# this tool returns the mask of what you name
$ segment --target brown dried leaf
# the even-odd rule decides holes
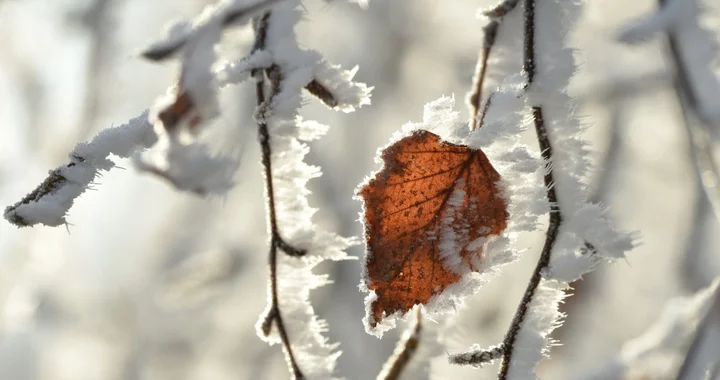
[[[471,262],[482,254],[481,238],[500,234],[506,227],[508,215],[506,202],[498,184],[500,177],[481,150],[444,142],[432,132],[419,130],[393,144],[382,152],[384,167],[358,192],[364,203],[364,217],[366,248],[366,284],[369,290],[375,291],[377,297],[371,305],[369,323],[372,328],[384,317],[399,311],[404,314],[417,304],[427,304],[433,296],[440,294],[449,286],[459,281],[464,273],[477,270]],[[456,264],[443,258],[443,253],[456,256]]]
[[[195,104],[188,92],[182,92],[177,95],[174,102],[169,105],[158,113],[158,117],[167,131],[173,131],[181,120],[187,117],[189,118],[188,124],[192,132],[201,122],[200,116],[197,112]]]

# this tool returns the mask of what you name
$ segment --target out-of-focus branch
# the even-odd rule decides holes
[[[681,43],[673,29],[668,29],[667,35],[668,43],[668,51],[675,68],[675,82],[678,99],[683,111],[683,117],[690,142],[693,148],[693,159],[697,177],[715,214],[715,218],[720,222],[720,172],[714,160],[709,129],[712,123],[701,110],[697,91],[691,78],[689,64],[681,49]],[[659,7],[665,7],[669,5],[669,0],[658,0]]]
[[[502,344],[504,350],[498,380],[506,380],[515,351],[515,342],[531,303],[544,273],[549,266],[552,253],[556,243],[563,220],[556,190],[553,169],[553,149],[544,120],[542,106],[537,105],[532,107],[532,115],[541,154],[546,166],[546,171],[544,177],[544,183],[547,193],[547,199],[550,206],[549,221],[545,242],[540,256],[507,334]],[[536,37],[535,18],[535,0],[524,0],[524,49],[523,70],[527,78],[526,89],[533,85],[536,73],[536,62],[535,41]]]
[[[716,339],[719,333],[720,319],[720,292],[716,291],[713,297],[713,302],[698,328],[696,328],[692,342],[686,354],[683,362],[676,377],[676,380],[688,380],[697,378],[698,370],[704,372],[705,370],[716,369],[720,366],[720,360],[714,352],[713,356],[717,357],[711,363],[702,363],[698,364],[700,356],[705,344],[707,344],[709,339],[713,339],[714,334]],[[715,379],[715,376],[705,378]]]
[[[481,122],[479,119],[482,98],[482,94],[487,67],[488,60],[493,46],[494,46],[498,30],[505,15],[506,15],[515,8],[519,0],[503,0],[494,7],[481,11],[481,14],[490,19],[489,23],[483,27],[483,47],[476,68],[476,73],[473,82],[472,90],[468,97],[468,103],[470,107],[471,121],[471,129],[475,130]],[[489,104],[490,99],[486,100]],[[487,103],[485,108],[487,109]]]
[[[406,332],[404,337],[399,341],[393,353],[388,359],[383,367],[383,369],[376,379],[380,380],[399,380],[403,372],[408,366],[420,344],[420,340],[422,328],[422,317],[420,308],[417,308],[416,321]]]
[[[692,155],[697,180],[703,189],[704,199],[696,198],[693,208],[695,223],[701,222],[700,217],[705,214],[703,204],[707,201],[712,208],[716,221],[720,223],[720,175],[712,153],[710,130],[712,123],[701,110],[697,91],[690,75],[690,68],[686,57],[682,54],[680,41],[674,30],[667,29],[668,51],[675,69],[675,84],[678,101],[682,109],[682,114]],[[716,292],[713,305],[696,331],[694,337],[676,377],[679,380],[690,379],[692,371],[697,371],[697,362],[710,329],[719,325],[720,301],[720,295]],[[691,231],[692,245],[700,244],[698,235],[703,229],[697,226]],[[658,0],[659,7],[667,7],[669,3],[667,0]],[[694,252],[699,254],[699,247],[694,247]],[[718,360],[711,365],[718,367]]]
[[[90,39],[87,66],[87,75],[84,98],[84,109],[83,120],[78,130],[76,140],[84,141],[88,138],[99,113],[103,87],[101,77],[106,65],[107,56],[112,46],[112,8],[120,5],[118,1],[102,0],[95,0],[82,15],[82,20],[86,27]]]

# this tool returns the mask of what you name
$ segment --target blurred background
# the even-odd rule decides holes
[[[269,347],[256,337],[254,325],[266,302],[267,256],[260,157],[252,115],[255,100],[252,86],[245,84],[223,90],[221,115],[205,137],[221,150],[232,150],[242,158],[236,187],[223,199],[204,199],[176,191],[157,178],[137,173],[129,161],[115,161],[128,170],[112,170],[99,179],[97,188],[82,195],[69,213],[70,227],[18,229],[3,220],[0,224],[0,378],[13,380],[200,379],[286,379],[288,374],[279,346]],[[688,138],[671,81],[662,39],[632,48],[616,42],[617,27],[657,6],[654,1],[590,0],[570,39],[578,51],[579,71],[571,85],[599,166],[588,178],[590,198],[605,203],[621,228],[640,231],[642,244],[624,261],[602,266],[583,281],[565,306],[571,316],[555,336],[563,343],[538,370],[544,378],[576,378],[618,353],[624,343],[646,331],[671,297],[694,293],[720,274],[720,227],[697,181]],[[120,124],[142,112],[174,81],[177,66],[151,64],[136,57],[138,49],[160,36],[168,21],[196,16],[210,0],[0,0],[0,206],[12,205],[44,179],[47,171],[65,163],[73,146],[109,126]],[[372,0],[367,10],[339,0],[328,3],[314,0],[305,2],[308,18],[296,28],[302,45],[321,51],[329,61],[351,68],[360,65],[356,79],[374,87],[371,105],[351,114],[335,113],[310,98],[300,114],[332,127],[326,137],[313,143],[308,161],[323,168],[324,176],[310,183],[312,205],[319,208],[317,223],[344,236],[360,236],[359,203],[351,198],[358,183],[379,166],[373,161],[376,152],[404,122],[421,120],[424,103],[454,93],[460,110],[467,116],[464,101],[482,42],[482,23],[475,18],[477,9],[494,1]],[[476,342],[485,347],[502,341],[545,237],[540,231],[521,237],[525,256],[474,296],[460,312],[429,372],[408,378],[494,379],[497,365],[482,369],[450,367],[442,351],[459,352]],[[358,291],[361,260],[322,264],[317,272],[328,272],[335,283],[313,292],[313,303],[319,316],[328,320],[330,341],[341,342],[338,374],[351,379],[374,379],[403,329],[388,333],[380,340],[363,332],[364,294]],[[227,58],[239,57],[250,48],[253,33],[248,26],[233,29],[222,48]],[[720,33],[717,15],[710,15],[707,26]],[[353,247],[348,253],[363,258],[362,247]]]

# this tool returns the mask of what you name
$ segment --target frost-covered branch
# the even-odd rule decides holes
[[[5,208],[4,218],[17,226],[32,226],[38,224],[57,226],[67,223],[66,216],[76,198],[84,192],[101,172],[115,166],[109,158],[110,154],[126,158],[133,158],[138,169],[147,171],[167,180],[178,189],[201,194],[222,194],[230,188],[237,163],[233,157],[211,156],[209,147],[195,141],[194,136],[198,134],[202,124],[217,116],[219,109],[217,98],[217,88],[242,82],[248,78],[254,69],[268,69],[276,58],[267,50],[257,49],[242,59],[212,67],[216,60],[214,48],[224,27],[237,24],[253,14],[277,2],[273,0],[246,5],[241,1],[224,2],[220,5],[209,6],[194,22],[181,22],[170,28],[169,34],[146,50],[152,52],[151,56],[166,59],[181,54],[181,73],[178,85],[170,88],[167,94],[154,106],[122,125],[104,130],[88,143],[81,143],[69,154],[70,162],[51,171],[46,179],[34,190],[15,204]],[[356,71],[345,71],[324,61],[316,52],[304,51],[306,59],[317,62],[309,74],[313,77],[304,87],[330,107],[347,112],[368,102],[370,88],[356,84],[350,80]]]
[[[515,315],[502,344],[488,349],[477,349],[450,357],[451,362],[480,366],[502,356],[499,379],[522,379],[535,377],[535,367],[545,356],[552,343],[550,333],[561,324],[563,315],[557,308],[569,284],[594,268],[597,261],[602,258],[612,259],[624,257],[624,253],[633,247],[633,235],[618,232],[604,216],[604,210],[598,205],[588,203],[583,193],[586,187],[582,181],[589,165],[585,143],[577,135],[582,131],[574,114],[572,101],[567,94],[567,85],[575,70],[572,52],[565,44],[566,33],[577,17],[580,3],[525,0],[522,6],[524,16],[522,22],[514,21],[513,27],[520,27],[524,31],[522,70],[525,79],[524,92],[525,109],[530,111],[530,121],[535,128],[545,168],[544,179],[545,198],[549,206],[549,224],[543,249]]]
[[[533,106],[532,115],[538,139],[540,149],[543,159],[546,163],[546,172],[544,178],[544,183],[547,190],[547,196],[550,206],[549,223],[544,244],[540,257],[532,274],[527,287],[502,345],[503,349],[503,355],[498,379],[506,379],[508,375],[515,350],[516,341],[543,275],[547,271],[552,253],[555,247],[563,220],[556,190],[553,168],[553,149],[545,123],[541,106]],[[528,78],[534,78],[534,63],[534,59],[526,57],[526,70],[530,69]],[[534,0],[527,0],[526,7],[531,10],[526,12],[526,27],[528,18],[534,18],[534,6],[527,7],[529,2],[533,4]],[[529,39],[532,47],[534,39]],[[533,85],[529,80],[528,84]]]
[[[319,53],[299,47],[293,28],[300,18],[299,1],[287,1],[255,20],[255,34],[254,54],[264,51],[270,55],[270,65],[252,70],[256,85],[257,108],[255,113],[262,155],[269,244],[268,306],[257,323],[258,335],[270,344],[281,343],[293,378],[332,378],[336,358],[339,354],[321,333],[326,330],[324,322],[318,319],[309,303],[309,290],[328,283],[327,276],[313,275],[312,268],[325,259],[338,260],[347,259],[344,249],[355,243],[353,239],[346,239],[322,230],[310,222],[315,211],[310,207],[306,197],[309,192],[305,187],[306,181],[320,175],[319,169],[305,164],[303,159],[309,148],[300,140],[309,141],[322,135],[327,128],[316,123],[303,120],[298,114],[303,90],[307,90],[331,108],[347,111],[368,103],[370,89],[360,83],[351,82],[355,71],[345,71],[324,61]]]
[[[149,171],[166,179],[178,188],[202,194],[225,192],[232,184],[230,180],[235,168],[234,160],[223,157],[211,157],[205,145],[180,143],[177,126],[183,122],[189,124],[189,130],[196,130],[199,124],[212,118],[218,113],[216,101],[216,89],[225,85],[238,83],[246,79],[251,69],[268,67],[269,56],[260,52],[235,62],[227,63],[212,72],[210,66],[215,61],[214,44],[219,38],[219,33],[209,26],[211,17],[205,16],[200,18],[198,30],[194,47],[189,47],[184,56],[180,85],[169,89],[169,96],[163,101],[122,125],[103,130],[89,142],[78,144],[69,155],[70,162],[49,172],[49,176],[35,189],[15,204],[6,208],[4,218],[19,227],[40,224],[55,226],[66,224],[66,215],[77,197],[89,188],[100,173],[116,166],[109,158],[110,154],[124,158],[134,158],[138,168]],[[154,148],[154,157],[138,156],[146,148]],[[206,9],[207,14],[214,15],[220,8],[211,6]]]
[[[156,139],[152,133],[152,128],[147,118],[148,110],[140,115],[119,126],[103,130],[88,143],[79,143],[69,155],[70,159],[69,163],[50,171],[48,177],[35,189],[15,204],[7,207],[4,212],[5,219],[19,227],[31,226],[39,223],[49,226],[56,226],[66,224],[65,215],[72,206],[75,199],[89,188],[101,171],[112,169],[116,165],[107,157],[111,154],[121,157],[129,157],[138,149],[148,147],[155,143]]]
[[[468,365],[476,367],[481,367],[484,365],[492,362],[503,357],[504,353],[504,346],[502,344],[485,349],[482,348],[478,345],[473,345],[469,351],[456,354],[449,355],[448,360],[451,364],[464,365]]]
[[[270,238],[269,250],[270,286],[270,304],[262,323],[262,332],[268,337],[272,326],[276,326],[293,377],[302,380],[304,376],[296,361],[285,324],[281,315],[278,299],[277,255],[279,248],[291,256],[300,257],[306,254],[305,250],[293,247],[284,241],[278,229],[274,185],[272,167],[272,152],[268,127],[262,114],[258,119],[258,126],[259,140],[262,152],[262,163],[264,170],[266,200]],[[255,50],[261,50],[265,48],[267,35],[268,23],[271,13],[269,12],[258,19],[256,27]],[[265,73],[259,69],[252,72],[256,83],[256,93],[258,110],[266,107],[265,82]],[[267,70],[271,83],[271,95],[279,92],[283,78],[277,66]]]
[[[266,10],[284,0],[262,0],[249,4],[238,0],[233,1],[219,2],[215,5],[205,8],[204,13],[193,22],[185,20],[178,21],[168,27],[163,38],[149,46],[140,53],[145,58],[152,61],[161,61],[170,58],[187,46],[207,38],[208,30],[213,29],[218,36],[221,29],[246,22],[253,16]],[[208,43],[206,39],[203,43]]]

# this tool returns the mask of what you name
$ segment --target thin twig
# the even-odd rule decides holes
[[[486,350],[474,350],[462,353],[450,355],[447,360],[452,364],[465,365],[471,365],[477,367],[481,367],[485,364],[489,363],[500,358],[504,355],[504,348],[503,344],[491,347]]]
[[[489,23],[483,27],[483,48],[477,65],[472,92],[468,95],[468,100],[471,110],[471,129],[475,130],[479,125],[482,126],[482,121],[478,120],[478,116],[482,99],[482,92],[486,75],[488,59],[496,40],[498,29],[505,15],[506,15],[515,8],[519,0],[504,0],[492,8],[483,11],[482,14],[490,19]]]
[[[422,329],[422,319],[421,310],[418,306],[415,325],[410,328],[404,341],[399,342],[393,354],[386,363],[382,372],[378,377],[379,380],[398,380],[412,359],[420,343],[420,336]]]
[[[524,36],[523,67],[523,71],[527,77],[525,88],[526,89],[533,84],[536,72],[535,53],[535,0],[524,0]]]
[[[559,207],[557,194],[554,186],[553,165],[553,150],[544,120],[542,108],[538,106],[532,106],[532,114],[541,153],[546,165],[546,171],[544,177],[544,183],[547,190],[547,197],[550,205],[549,224],[543,249],[537,264],[505,338],[503,342],[504,352],[498,379],[503,380],[507,378],[514,351],[514,345],[537,288],[542,278],[543,273],[548,267],[553,249],[555,245],[563,218]],[[524,52],[523,69],[528,79],[526,89],[533,84],[536,72],[535,45],[535,0],[524,0]]]
[[[552,252],[557,239],[562,220],[562,216],[559,208],[557,195],[554,185],[552,165],[553,151],[544,121],[541,107],[536,106],[532,108],[534,121],[542,156],[546,163],[546,172],[544,178],[544,183],[547,189],[547,195],[550,206],[549,224],[543,249],[537,264],[506,336],[503,342],[504,352],[498,379],[506,380],[514,351],[514,345],[535,292],[542,278],[542,274],[549,264]]]
[[[262,325],[263,332],[269,334],[272,324],[277,328],[279,335],[293,378],[298,379],[304,379],[304,375],[298,365],[293,353],[289,337],[280,310],[278,292],[277,257],[278,250],[282,250],[292,256],[301,256],[305,252],[289,245],[282,239],[278,227],[273,182],[270,135],[265,117],[262,115],[257,119],[259,137],[262,153],[262,164],[264,169],[266,205],[270,238],[269,245],[269,255],[271,303]],[[253,70],[252,74],[256,82],[256,92],[258,109],[262,109],[267,106],[266,101],[275,93],[280,84],[281,74],[276,66],[266,71],[271,81],[271,96],[266,98],[265,91],[265,73],[259,69]],[[255,44],[253,50],[264,49],[270,16],[269,11],[257,20]]]

